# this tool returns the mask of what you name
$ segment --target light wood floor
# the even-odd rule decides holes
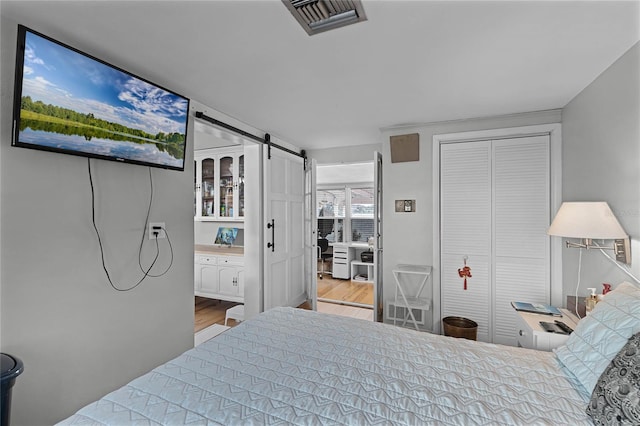
[[[350,302],[373,306],[373,284],[348,280],[334,279],[330,276],[326,275],[321,279],[317,279],[317,292],[319,298],[335,300],[339,302]]]
[[[195,299],[195,309],[194,332],[197,332],[214,324],[224,325],[225,315],[227,309],[239,304],[235,302],[222,301],[214,299],[205,298],[196,296]],[[233,326],[237,324],[235,320],[229,319],[227,326]]]
[[[317,311],[320,312],[364,320],[373,321],[373,309],[357,307],[334,303],[320,302],[317,302]],[[311,310],[310,305],[306,302],[299,306],[299,308],[304,309]]]
[[[318,297],[336,300],[337,303],[318,302],[318,311],[321,312],[367,320],[373,320],[373,310],[365,308],[344,305],[339,302],[351,302],[373,306],[373,285],[371,284],[334,279],[329,276],[325,275],[323,279],[318,279]],[[224,325],[226,310],[238,304],[238,303],[205,298],[195,296],[195,310],[194,333],[214,324]],[[298,307],[304,309],[312,309],[306,302]],[[232,327],[238,324],[235,320],[229,320],[228,325]]]

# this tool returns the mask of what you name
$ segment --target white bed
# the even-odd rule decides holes
[[[593,424],[584,412],[590,396],[578,381],[562,367],[554,353],[502,346],[422,333],[387,325],[290,308],[277,308],[242,323],[176,358],[89,405],[61,423],[62,425],[93,424],[125,425],[130,424],[225,424],[346,424],[350,425],[389,424],[519,425],[526,424]]]

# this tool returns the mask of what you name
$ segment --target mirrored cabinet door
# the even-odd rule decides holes
[[[244,175],[245,177],[244,170],[244,155],[240,155],[238,163],[239,164],[239,168],[237,184],[236,186],[238,195],[238,216],[244,218]]]
[[[219,217],[234,217],[234,206],[233,202],[234,194],[234,172],[233,168],[234,164],[233,157],[229,156],[225,156],[220,158],[219,201]]]
[[[214,215],[215,185],[215,162],[213,158],[206,158],[201,161],[202,178],[201,176],[201,191],[202,207],[201,216],[205,217]]]

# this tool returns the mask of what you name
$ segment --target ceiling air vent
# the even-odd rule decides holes
[[[310,36],[319,33],[366,20],[366,17],[360,0],[282,0],[285,5]]]

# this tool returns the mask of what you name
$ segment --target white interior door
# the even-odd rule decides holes
[[[304,231],[305,239],[305,275],[307,300],[313,311],[317,310],[317,260],[318,256],[317,235],[316,185],[316,160],[312,159],[308,164],[305,173],[305,227]]]
[[[383,197],[383,189],[382,185],[383,179],[383,169],[382,154],[378,152],[374,152],[374,192],[375,196],[374,203],[374,265],[376,265],[373,275],[374,305],[374,316],[373,320],[377,322],[383,322],[384,315],[383,308],[384,303],[383,294],[383,285],[382,281],[383,273],[383,240],[382,229],[383,219],[382,215]]]
[[[303,159],[278,149],[271,149],[271,155],[264,158],[264,223],[265,246],[264,251],[264,311],[279,306],[298,306],[306,300],[305,270],[304,207],[304,166]]]

